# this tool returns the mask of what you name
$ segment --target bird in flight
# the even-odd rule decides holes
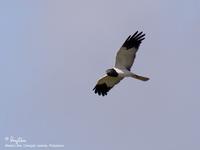
[[[115,65],[113,68],[106,70],[106,74],[97,81],[97,83],[94,88],[94,92],[98,94],[103,96],[107,95],[108,91],[121,81],[122,79],[126,77],[130,77],[143,81],[148,81],[149,79],[148,77],[144,77],[131,72],[132,71],[130,71],[133,64],[134,60],[136,56],[136,53],[141,43],[145,38],[145,34],[143,34],[143,32],[138,33],[138,31],[136,31],[132,36],[130,35],[125,41],[122,46],[118,51],[116,57]]]

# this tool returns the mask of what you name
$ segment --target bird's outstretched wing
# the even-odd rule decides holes
[[[105,75],[106,76],[104,76],[98,80],[96,85],[93,90],[95,90],[93,91],[99,95],[102,95],[103,96],[107,95],[107,92],[117,84],[124,78],[120,77],[113,77]]]
[[[136,32],[131,36],[131,34],[125,41],[122,46],[117,53],[115,65],[116,68],[127,69],[130,71],[131,68],[135,58],[136,54],[137,51],[141,43],[145,38],[144,39],[145,34],[143,34],[143,32],[138,33],[138,31]]]

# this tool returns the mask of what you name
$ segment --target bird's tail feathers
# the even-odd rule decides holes
[[[132,77],[139,80],[144,81],[148,81],[150,79],[147,77],[142,76],[134,74],[133,73]]]

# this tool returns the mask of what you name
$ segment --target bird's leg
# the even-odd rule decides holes
[[[139,75],[133,74],[132,74],[131,78],[132,77],[139,80],[144,81],[148,81],[150,79],[148,77],[144,77]]]

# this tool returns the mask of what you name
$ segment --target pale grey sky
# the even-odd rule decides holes
[[[36,0],[28,1],[24,0],[12,1],[1,0],[0,5],[0,50],[0,66],[1,70],[0,81],[0,123],[0,137],[1,149],[9,149],[4,147],[6,137],[14,136],[26,139],[28,144],[63,144],[67,150],[120,150],[124,149],[147,150],[200,150],[200,95],[199,91],[200,75],[199,65],[200,61],[200,48],[199,44],[200,26],[200,0],[153,0],[147,1],[125,0],[121,1],[107,0],[96,1],[88,0],[83,1],[77,0],[72,1]],[[141,45],[132,70],[137,73],[152,78],[147,83],[131,79],[125,79],[110,91],[106,97],[100,97],[94,94],[92,90],[98,78],[109,68],[113,66],[115,59],[115,54],[128,35],[132,34],[137,30],[146,32],[146,38]]]

